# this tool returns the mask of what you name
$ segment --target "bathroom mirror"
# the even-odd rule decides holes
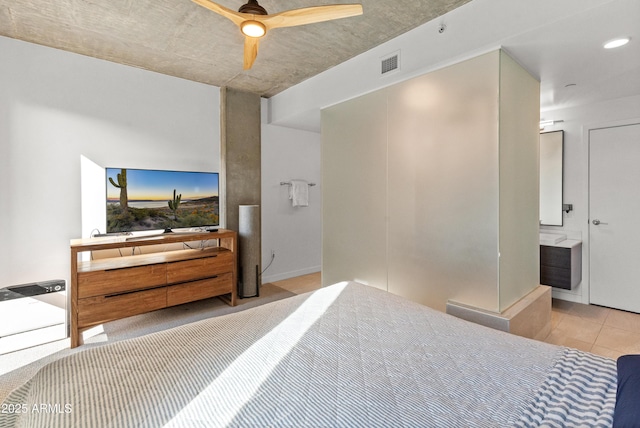
[[[540,212],[540,225],[563,226],[563,220],[563,131],[554,131],[540,134],[540,202],[539,206]]]

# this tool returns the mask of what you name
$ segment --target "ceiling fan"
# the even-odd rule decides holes
[[[256,0],[250,0],[236,11],[227,8],[209,0],[192,0],[196,3],[227,18],[237,25],[245,36],[244,51],[244,70],[251,68],[257,56],[259,39],[265,35],[267,31],[275,28],[290,27],[361,15],[363,11],[361,4],[344,4],[317,6],[290,10],[270,15]]]

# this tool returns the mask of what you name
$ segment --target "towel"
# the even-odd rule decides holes
[[[291,180],[291,184],[289,188],[289,198],[292,202],[292,207],[307,207],[309,204],[309,186],[307,181],[301,180]]]

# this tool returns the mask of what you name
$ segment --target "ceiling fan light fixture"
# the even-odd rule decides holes
[[[242,5],[237,12],[257,15],[268,15],[267,11],[261,6],[258,4],[257,0],[249,0],[247,4]]]
[[[240,27],[243,34],[249,37],[259,38],[266,34],[266,29],[265,25],[258,21],[252,20],[247,20],[242,23]]]
[[[288,10],[271,15],[255,0],[247,0],[246,4],[242,5],[237,12],[221,5],[211,0],[192,0],[197,4],[232,21],[239,28],[244,36],[244,48],[243,69],[247,70],[251,68],[258,54],[258,49],[260,38],[266,35],[267,30],[304,25],[361,15],[363,11],[362,4],[337,4],[302,8]]]

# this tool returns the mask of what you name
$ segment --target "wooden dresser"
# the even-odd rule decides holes
[[[76,239],[71,241],[71,279],[70,298],[71,348],[79,346],[82,331],[99,324],[167,307],[217,296],[224,298],[231,306],[235,306],[237,295],[237,235],[235,231],[221,229],[216,232],[190,233],[172,233],[153,236]],[[101,250],[115,250],[116,256],[84,261],[79,260],[79,253]],[[168,251],[134,254],[142,246],[183,243]],[[216,246],[199,246],[201,242],[215,240]]]

